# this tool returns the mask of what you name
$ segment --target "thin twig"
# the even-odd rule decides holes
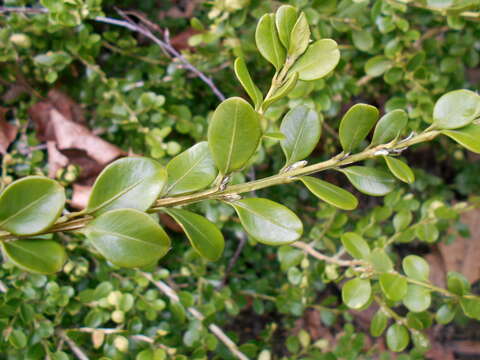
[[[81,348],[67,335],[65,331],[61,330],[59,332],[60,337],[66,342],[72,351],[79,360],[89,360],[89,358]]]
[[[241,360],[249,360],[249,358],[239,350],[238,346],[223,332],[223,330],[216,325],[211,323],[208,327],[213,334],[231,351],[234,356]],[[142,272],[140,274],[151,282],[172,301],[178,303],[181,301],[175,291],[165,283],[161,281],[154,280],[151,274]],[[205,320],[205,316],[201,313],[194,307],[189,307],[187,310],[193,317],[202,322]]]
[[[290,245],[303,250],[309,254],[317,259],[327,262],[335,264],[341,266],[349,267],[357,265],[361,265],[365,264],[361,261],[355,260],[343,260],[328,256],[321,253],[316,250],[308,244],[301,241],[298,241]]]
[[[48,13],[48,9],[44,8],[36,8],[16,7],[8,7],[0,6],[0,13],[20,13],[33,14],[37,14]]]
[[[247,235],[243,231],[239,237],[239,242],[237,247],[232,258],[230,260],[228,264],[227,268],[225,272],[225,275],[218,289],[222,289],[226,284],[229,276],[233,268],[238,260],[243,249],[247,241]]]

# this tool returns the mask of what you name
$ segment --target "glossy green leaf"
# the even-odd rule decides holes
[[[382,273],[379,277],[380,286],[383,292],[388,299],[394,301],[400,301],[406,296],[407,292],[407,280],[403,277],[397,274],[391,273]]]
[[[308,22],[305,13],[301,12],[291,32],[290,37],[287,55],[293,59],[296,59],[303,54],[309,45],[310,37],[311,34]]]
[[[393,263],[389,256],[388,255],[384,250],[380,248],[375,248],[368,257],[368,260],[371,264],[373,268],[376,272],[388,272],[392,270],[393,268]]]
[[[408,122],[408,117],[405,111],[400,109],[396,109],[386,114],[378,121],[374,131],[373,137],[371,143],[374,146],[387,143],[391,141],[400,136],[406,127]]]
[[[285,136],[285,140],[281,141],[281,146],[286,157],[286,166],[307,158],[315,148],[321,136],[321,125],[318,114],[315,110],[303,105],[299,105],[288,112],[283,118],[280,129]]]
[[[218,174],[211,154],[207,142],[200,142],[175,157],[167,164],[166,168],[168,176],[167,184],[163,193],[167,195],[173,195],[190,192],[202,189],[211,184]]]
[[[413,172],[409,166],[401,160],[388,156],[383,156],[391,173],[398,179],[406,183],[412,184],[415,180],[415,177]]]
[[[340,142],[345,153],[349,153],[359,145],[365,139],[372,129],[378,119],[379,113],[377,108],[373,106],[365,104],[356,104],[349,109],[342,118],[339,129]]]
[[[355,309],[359,309],[363,307],[369,300],[372,292],[370,281],[358,278],[356,278],[346,282],[342,289],[342,299],[345,304],[350,308]]]
[[[462,297],[460,300],[460,304],[462,309],[464,313],[467,317],[475,319],[480,320],[480,299],[477,297],[472,298]]]
[[[159,196],[160,193],[167,181],[167,173],[164,167],[152,159],[140,157],[129,157],[115,161],[103,170],[96,180],[86,209],[87,213],[93,213],[97,216],[110,210],[122,208],[130,208],[142,211],[148,209]]]
[[[469,150],[476,153],[480,154],[480,141],[477,139],[480,139],[480,124],[471,124],[467,126],[459,129],[453,130],[445,130],[441,133],[451,138],[464,147]]]
[[[355,188],[368,195],[375,196],[383,196],[391,192],[395,187],[396,181],[388,172],[381,169],[374,168],[363,166],[351,166],[347,168],[340,169],[347,177]]]
[[[445,94],[437,100],[434,107],[433,116],[433,124],[440,129],[455,129],[463,127],[471,123],[476,118],[480,116],[480,96],[473,91],[465,90],[456,90]]]
[[[409,255],[403,259],[402,264],[403,269],[406,275],[416,280],[427,282],[429,281],[429,275],[430,269],[428,263],[422,258],[418,256],[414,255]]]
[[[295,88],[298,78],[298,73],[294,72],[296,73],[290,73],[286,79],[283,83],[272,96],[269,97],[264,100],[262,107],[264,111],[272,104],[277,101],[285,97]]]
[[[134,209],[116,209],[104,213],[87,225],[84,232],[87,237],[98,251],[107,259],[115,265],[123,267],[139,267],[149,265],[153,263],[165,255],[170,248],[170,239],[160,225],[147,214]]]
[[[447,289],[453,293],[461,296],[465,295],[470,292],[470,284],[466,277],[462,274],[455,272],[448,272],[447,277]]]
[[[392,65],[392,62],[387,57],[382,55],[378,55],[368,60],[365,65],[365,70],[366,74],[372,77],[376,77],[380,76],[386,72]]]
[[[57,272],[61,270],[66,259],[66,254],[64,248],[58,243],[52,240],[36,239],[22,239],[3,243],[2,244],[4,251],[8,256],[11,261],[24,270],[35,273],[50,274]]]
[[[302,56],[295,62],[290,71],[299,73],[299,79],[302,80],[308,81],[320,79],[330,73],[337,65],[340,59],[340,52],[337,44],[334,40],[328,39],[321,39],[310,45]]]
[[[299,218],[290,210],[286,207],[270,200],[261,198],[247,198],[230,203],[235,209],[246,232],[256,240],[267,245],[283,245],[291,243],[299,239],[303,232],[303,225]]]
[[[37,176],[30,176],[14,182],[5,189],[0,195],[0,228],[16,235],[30,235],[39,233],[51,227],[60,216],[65,204],[65,195],[64,188],[53,180],[45,177]]]
[[[280,41],[284,46],[287,50],[289,48],[290,38],[293,29],[297,20],[297,10],[295,7],[288,5],[282,5],[277,9],[275,16],[275,21]]]
[[[370,326],[370,334],[375,337],[378,337],[382,335],[386,328],[388,323],[388,318],[387,316],[382,309],[379,309],[375,314],[372,319]]]
[[[359,235],[355,233],[351,232],[346,232],[341,237],[341,241],[347,252],[353,257],[357,259],[366,259],[370,254],[370,248],[367,242]]]
[[[275,18],[274,14],[265,14],[260,19],[256,27],[255,38],[257,47],[262,56],[274,66],[278,71],[283,65],[285,61],[286,52],[280,41],[275,24]]]
[[[236,58],[234,65],[234,70],[237,78],[249,96],[252,100],[255,106],[256,107],[260,106],[263,100],[263,96],[261,92],[255,84],[252,79],[249,72],[246,64],[243,58]]]
[[[415,312],[421,312],[427,310],[431,303],[431,298],[430,291],[426,288],[418,285],[410,284],[409,283],[408,288],[406,295],[403,299],[403,303],[410,311]]]
[[[456,312],[456,307],[450,304],[443,304],[438,310],[435,315],[435,318],[436,322],[440,324],[445,325],[449,323],[454,319]]]
[[[262,134],[258,115],[248,102],[238,97],[233,97],[222,102],[215,111],[210,122],[208,133],[208,143],[215,163],[217,167],[222,174],[227,174],[233,171],[241,169],[246,164],[256,151]]]
[[[212,261],[217,260],[222,255],[224,248],[224,237],[218,228],[211,222],[202,216],[199,215],[192,212],[180,209],[170,209],[166,210],[166,213],[173,217],[178,224],[182,227],[190,241],[193,248],[202,256]]]
[[[388,329],[386,335],[387,346],[391,351],[398,352],[405,350],[409,343],[409,333],[406,327],[402,325],[398,324],[392,324]]]
[[[315,196],[333,206],[346,210],[352,210],[356,208],[358,204],[358,201],[354,195],[343,189],[330,183],[311,176],[306,176],[299,178],[304,184]]]

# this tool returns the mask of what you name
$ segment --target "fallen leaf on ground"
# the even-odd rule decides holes
[[[17,135],[18,129],[15,125],[9,123],[5,120],[5,116],[8,110],[7,108],[0,107],[0,153],[4,155],[7,153],[7,149],[12,142],[13,142]]]

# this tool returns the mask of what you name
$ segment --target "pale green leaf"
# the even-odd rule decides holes
[[[407,292],[407,280],[403,277],[397,274],[391,273],[381,273],[379,279],[380,285],[383,292],[388,299],[394,301],[400,301],[406,296]]]
[[[480,96],[474,92],[469,90],[457,90],[447,93],[438,99],[434,106],[433,119],[433,124],[440,129],[455,129],[463,127],[471,123],[476,118],[480,116]]]
[[[296,73],[290,73],[283,83],[272,96],[269,97],[264,100],[262,107],[264,111],[272,104],[277,101],[286,96],[295,88],[298,78],[298,73],[294,72]]]
[[[378,337],[382,335],[382,334],[385,330],[388,323],[388,318],[387,316],[382,309],[379,309],[375,314],[372,319],[370,326],[370,334],[375,337]]]
[[[275,21],[280,41],[284,46],[287,50],[289,47],[290,37],[293,29],[297,20],[297,10],[295,7],[288,5],[281,5],[278,9],[275,15]]]
[[[383,156],[391,173],[398,179],[406,183],[410,184],[415,181],[415,177],[413,172],[409,166],[401,160],[388,156]]]
[[[407,127],[408,117],[405,111],[400,109],[396,109],[384,115],[378,122],[375,128],[371,144],[375,146],[381,144],[385,144],[391,141],[400,136],[404,129]]]
[[[339,187],[327,182],[314,177],[305,176],[300,178],[300,179],[309,190],[316,196],[322,200],[333,206],[346,210],[352,210],[356,208],[358,204],[356,197],[347,191]]]
[[[347,252],[353,257],[357,259],[367,259],[370,254],[370,248],[367,242],[359,235],[355,233],[351,232],[346,232],[341,237],[341,241]]]
[[[310,35],[311,34],[308,22],[305,13],[301,12],[294,26],[290,35],[288,50],[288,56],[292,58],[292,59],[296,59],[303,54],[309,45]]]
[[[380,76],[386,72],[392,65],[392,62],[387,57],[382,55],[378,55],[368,60],[365,65],[365,70],[366,74],[372,77],[376,77]]]
[[[390,326],[387,331],[386,336],[387,345],[390,350],[396,352],[400,352],[406,349],[409,343],[409,333],[406,327],[397,323]]]
[[[340,169],[347,177],[354,186],[360,191],[368,195],[375,196],[383,196],[392,191],[395,187],[396,181],[388,172],[381,169],[374,168],[363,166],[351,166],[347,168]]]
[[[308,81],[320,79],[330,73],[337,65],[340,59],[340,52],[337,44],[334,40],[328,39],[321,39],[310,45],[302,56],[295,62],[290,71],[299,73],[299,79],[302,80]]]
[[[285,61],[286,52],[280,41],[275,24],[275,18],[274,14],[265,14],[260,19],[256,27],[255,38],[257,47],[262,56],[274,66],[278,71],[283,65]]]
[[[405,257],[402,262],[402,266],[404,271],[407,276],[416,280],[427,282],[429,281],[429,277],[430,269],[429,264],[422,258],[418,256],[414,255],[410,255]]]
[[[369,280],[359,279],[361,278],[356,278],[346,282],[342,289],[342,299],[345,304],[350,308],[355,309],[359,309],[363,307],[369,301],[372,291],[371,285]]]
[[[406,295],[403,299],[403,304],[412,312],[422,312],[428,309],[431,303],[431,298],[430,291],[426,288],[418,285],[410,284],[409,283],[408,288]]]
[[[255,84],[252,79],[249,72],[245,62],[243,58],[236,58],[234,65],[234,70],[237,78],[249,96],[252,100],[256,108],[261,104],[263,100],[263,96],[261,92]]]
[[[469,150],[476,153],[480,154],[480,124],[471,124],[467,126],[459,129],[453,130],[446,130],[442,131],[442,134],[446,135],[451,138],[464,147]]]

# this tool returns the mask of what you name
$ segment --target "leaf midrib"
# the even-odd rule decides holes
[[[198,160],[192,164],[192,166],[181,176],[169,186],[166,192],[167,195],[178,183],[179,183],[189,174],[195,169],[197,165],[205,159],[208,155],[209,154],[205,152],[204,154],[200,156]]]
[[[241,206],[239,202],[238,202],[233,205],[236,206],[237,206],[243,209],[252,213],[253,214],[265,219],[275,225],[288,231],[288,232],[292,232],[296,234],[297,234],[297,232],[288,227],[284,226],[280,223],[270,219],[264,215],[253,210],[249,207],[242,204]]]

